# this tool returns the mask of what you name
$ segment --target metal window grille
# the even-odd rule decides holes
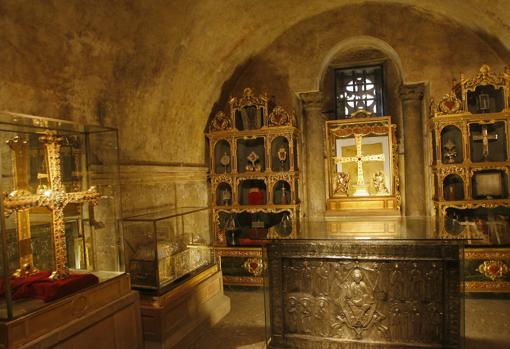
[[[382,65],[344,69],[335,69],[336,118],[338,119],[349,118],[351,114],[360,109],[364,109],[376,116],[380,116],[384,115],[383,104],[383,87]]]

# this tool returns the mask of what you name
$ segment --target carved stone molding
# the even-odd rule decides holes
[[[399,90],[400,97],[402,101],[406,101],[415,100],[420,101],[424,98],[425,87],[423,83],[415,83],[417,84],[402,85]]]
[[[323,105],[323,93],[319,91],[315,91],[317,92],[312,92],[300,93],[300,97],[303,103],[303,108],[306,110],[318,109],[322,109]]]
[[[154,165],[131,165],[128,164],[120,166],[120,178],[121,184],[146,183],[176,182],[203,181],[207,181],[207,167],[203,166],[176,166]]]

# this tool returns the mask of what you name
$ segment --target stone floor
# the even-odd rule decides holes
[[[232,289],[226,289],[224,293],[231,298],[231,311],[224,319],[211,329],[204,333],[192,349],[265,349],[264,342],[265,332],[264,309],[264,297],[261,289],[246,290]],[[480,299],[468,298],[465,303],[466,315],[466,349],[510,349],[510,299]]]

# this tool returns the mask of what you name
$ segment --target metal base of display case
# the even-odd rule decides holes
[[[129,275],[124,274],[50,304],[34,312],[8,322],[0,322],[0,348],[47,348],[51,347],[74,348],[112,348],[133,349],[142,347],[142,342],[139,303],[138,294],[130,289]]]
[[[214,325],[230,312],[230,299],[224,295],[223,290],[222,273],[216,264],[163,295],[159,296],[150,296],[141,294],[141,307],[143,331],[146,349],[187,348],[198,338],[198,334],[206,327]]]

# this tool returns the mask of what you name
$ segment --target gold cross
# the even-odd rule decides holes
[[[46,207],[52,211],[52,233],[54,252],[54,265],[55,269],[49,278],[53,279],[62,279],[68,276],[69,272],[67,265],[67,253],[65,235],[64,210],[65,206],[70,203],[75,203],[80,204],[86,202],[90,202],[95,204],[100,195],[94,186],[90,187],[87,191],[66,193],[61,174],[60,149],[63,138],[55,136],[51,134],[47,134],[38,138],[44,144],[46,163],[48,171],[48,177],[49,187],[36,194],[14,191],[4,197],[5,216],[9,216],[13,211],[27,210],[33,207]]]
[[[483,155],[484,160],[487,160],[489,153],[489,141],[498,139],[498,135],[496,134],[489,134],[487,129],[487,125],[482,125],[482,131],[480,134],[474,135],[472,137],[474,141],[482,141],[483,149],[482,155]]]
[[[28,209],[21,209],[16,212],[16,220],[18,237],[19,269],[12,276],[19,277],[29,275],[39,272],[35,267],[34,269],[31,242],[30,218]],[[17,136],[6,142],[13,152],[13,158],[12,158],[14,173],[14,187],[16,192],[22,194],[30,194],[29,189],[29,144],[27,139]]]
[[[366,161],[385,161],[384,154],[368,155],[363,155],[362,150],[362,134],[355,134],[356,154],[355,156],[347,157],[334,157],[336,165],[340,163],[357,162],[357,182],[356,186],[359,188],[366,186],[364,181],[363,164]],[[365,188],[363,191],[363,195],[369,195]],[[360,196],[361,192],[357,195]],[[356,192],[354,195],[356,196]]]

